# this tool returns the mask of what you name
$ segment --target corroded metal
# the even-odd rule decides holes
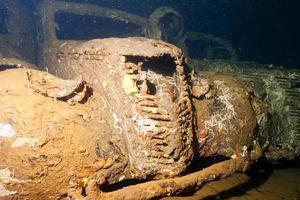
[[[236,54],[230,43],[211,35],[184,31],[184,18],[173,8],[158,8],[148,19],[118,10],[84,4],[56,1],[41,1],[38,9],[40,19],[37,23],[39,31],[39,62],[51,73],[68,80],[64,80],[44,72],[39,72],[32,69],[13,69],[17,68],[35,68],[35,66],[17,59],[29,55],[22,45],[10,41],[22,40],[20,33],[14,32],[6,38],[0,38],[0,43],[9,48],[1,54],[0,63],[1,111],[0,120],[0,198],[10,199],[21,198],[37,199],[54,198],[89,199],[116,199],[120,198],[149,199],[167,196],[198,189],[206,182],[221,177],[225,177],[237,171],[243,171],[254,161],[264,154],[270,159],[293,158],[299,154],[299,71],[293,71],[258,69],[241,69],[217,62],[217,69],[212,69],[224,74],[200,71],[188,73],[182,51],[171,44],[144,38],[110,39],[83,41],[67,41],[59,40],[56,35],[55,13],[59,12],[104,17],[132,23],[142,27],[138,35],[169,41],[183,48],[189,64],[211,69],[206,62],[188,58],[187,40],[196,40],[203,41],[227,51],[231,60],[236,60]],[[199,158],[208,157],[217,155],[226,156],[229,160],[213,165],[198,172],[181,177],[192,164],[201,165]],[[116,191],[105,191],[119,184],[136,180],[149,182],[126,187]],[[11,11],[14,6],[21,11],[20,5],[3,1],[13,20],[9,22],[9,28],[15,28],[13,22],[17,20]],[[21,27],[23,34],[33,29],[25,27],[21,20],[16,26]],[[206,54],[210,58],[213,54],[213,49]],[[36,44],[32,41],[29,50]],[[11,79],[16,79],[15,83],[11,85]],[[36,57],[30,57],[30,61]]]
[[[183,55],[179,49],[169,44],[152,40],[140,38],[130,38],[126,39],[111,39],[95,40],[87,42],[73,49],[62,51],[59,55],[60,67],[56,69],[61,76],[70,78],[70,70],[76,74],[82,74],[83,78],[102,96],[103,100],[109,107],[111,116],[115,121],[115,130],[116,134],[120,134],[125,142],[125,150],[124,154],[127,154],[133,176],[140,177],[172,177],[182,173],[191,159],[193,155],[191,147],[192,143],[192,118],[193,114],[186,76],[184,70]]]
[[[50,199],[63,198],[67,190],[68,183],[67,177],[71,167],[76,167],[102,161],[95,154],[95,142],[99,137],[99,129],[103,132],[109,132],[109,129],[104,120],[100,115],[103,109],[99,98],[95,94],[84,102],[78,103],[72,106],[64,99],[49,97],[35,91],[32,86],[36,86],[37,82],[31,82],[28,78],[28,73],[41,77],[47,78],[47,73],[36,71],[32,69],[19,69],[7,69],[0,72],[0,94],[1,98],[0,121],[0,189],[0,199]],[[50,88],[55,85],[64,85],[65,80],[52,77],[48,82],[44,82],[43,86]],[[102,160],[103,164],[109,165],[109,160]],[[71,91],[75,87],[71,87],[67,89]],[[61,88],[63,93],[66,88]]]
[[[277,160],[282,158],[287,159],[293,159],[300,154],[300,113],[299,115],[300,107],[300,73],[298,69],[284,69],[284,68],[271,65],[262,65],[251,62],[240,62],[214,61],[202,61],[197,64],[197,69],[213,71],[224,74],[230,74],[240,81],[244,82],[251,91],[252,89],[252,105],[257,117],[258,127],[257,135],[263,148],[267,151],[266,154],[267,158],[271,160]]]
[[[255,139],[254,135],[256,126],[257,126],[255,114],[250,101],[250,94],[244,86],[230,76],[222,75],[211,72],[201,72],[192,76],[193,88],[199,85],[200,88],[208,88],[203,91],[203,96],[193,99],[193,104],[196,110],[197,119],[196,134],[199,143],[198,148],[199,153],[201,156],[222,155],[226,157],[247,157],[252,147],[252,143]]]
[[[93,40],[76,45],[64,46],[56,56],[58,65],[51,68],[67,81],[44,72],[39,72],[32,69],[22,69],[0,68],[1,105],[0,128],[0,143],[3,148],[0,152],[1,172],[0,186],[2,189],[0,195],[6,199],[23,198],[43,199],[47,198],[98,199],[124,198],[124,193],[130,193],[133,199],[149,199],[167,196],[198,189],[206,182],[221,177],[225,177],[237,171],[243,171],[270,149],[265,146],[265,138],[269,137],[270,114],[272,110],[260,96],[258,90],[230,75],[202,71],[188,73],[182,51],[171,44],[146,38],[111,38]],[[185,175],[192,164],[202,166],[201,158],[214,156],[221,155],[229,159],[194,173]],[[150,181],[132,186],[128,185],[131,181]],[[284,77],[276,76],[285,86],[289,81],[282,81]],[[10,79],[16,78],[16,83],[12,85]],[[291,81],[293,87],[297,87],[297,82]],[[292,80],[298,74],[290,74]],[[152,188],[146,192],[140,193],[146,188]]]
[[[27,165],[22,169],[29,171],[23,175],[13,175],[14,180],[26,180],[26,182],[17,182],[16,186],[10,187],[4,182],[0,183],[6,190],[13,192],[8,197],[28,197],[36,198],[36,192],[40,194],[40,198],[53,197],[62,197],[64,192],[71,198],[93,198],[94,191],[105,198],[118,193],[108,192],[104,189],[125,181],[136,180],[158,180],[152,184],[162,186],[163,190],[153,192],[158,196],[172,195],[188,188],[196,189],[208,175],[210,180],[227,174],[222,171],[212,172],[211,170],[200,172],[194,176],[183,177],[182,181],[173,192],[168,189],[172,181],[162,185],[159,181],[161,179],[178,177],[184,174],[195,158],[209,156],[213,154],[224,155],[233,159],[230,163],[238,159],[242,160],[239,165],[233,165],[232,172],[247,166],[250,159],[250,154],[253,150],[251,140],[251,127],[244,130],[245,138],[249,143],[244,150],[244,141],[239,139],[244,135],[240,132],[233,134],[219,134],[214,138],[210,138],[216,130],[201,127],[201,121],[206,115],[195,115],[195,108],[201,111],[202,107],[192,105],[192,92],[198,91],[189,89],[191,84],[195,87],[209,85],[201,94],[210,98],[222,98],[229,90],[224,91],[216,86],[215,93],[211,93],[211,84],[195,73],[191,78],[187,73],[182,51],[173,45],[160,41],[142,38],[131,38],[123,39],[112,38],[108,39],[88,41],[75,47],[64,47],[57,55],[59,66],[53,69],[62,77],[70,80],[63,80],[49,74],[29,69],[6,69],[0,74],[7,78],[2,79],[3,95],[11,100],[1,110],[4,114],[0,121],[8,123],[18,132],[14,135],[1,141],[9,154],[0,151],[4,164],[4,170],[19,171],[20,164],[13,159],[22,153],[21,161]],[[212,143],[217,143],[221,140],[233,139],[237,144],[234,148],[232,143],[228,143],[229,147],[222,146],[216,151],[206,151]],[[19,82],[12,88],[9,84],[10,77],[18,77]],[[49,190],[42,191],[31,184],[37,181]],[[139,192],[144,186],[136,185],[132,191]],[[252,112],[249,107],[245,107],[245,112]],[[26,105],[18,96],[23,95]],[[20,135],[18,130],[23,130],[24,134]],[[81,156],[85,156],[84,161],[80,161]],[[67,141],[70,136],[72,145]],[[31,170],[32,162],[36,167]],[[224,154],[224,149],[231,149]],[[154,198],[152,194],[146,198]],[[250,117],[246,114],[243,119]],[[11,179],[4,179],[10,183]],[[12,117],[18,113],[18,117]],[[231,128],[228,120],[228,128]],[[54,190],[59,187],[59,191]]]
[[[87,91],[87,87],[81,76],[73,80],[65,80],[63,81],[58,79],[54,76],[50,74],[46,73],[32,71],[28,71],[27,73],[27,77],[29,82],[29,87],[33,89],[36,92],[48,97],[67,100],[68,103],[73,104],[74,104],[83,100],[86,96]]]

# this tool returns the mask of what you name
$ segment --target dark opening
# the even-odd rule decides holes
[[[147,82],[148,88],[149,91],[148,91],[150,95],[155,95],[157,91],[156,85],[150,82]],[[137,81],[136,84],[139,88],[143,83],[142,81]]]
[[[192,173],[197,172],[205,168],[217,163],[227,160],[229,160],[230,159],[222,156],[215,156],[213,157],[205,158],[201,158],[193,161],[192,165],[190,165],[186,171],[183,175],[183,176],[188,175]],[[99,189],[103,192],[112,192],[121,189],[125,187],[136,185],[144,183],[151,181],[153,181],[153,177],[151,175],[144,179],[133,179],[125,180],[111,184],[106,184],[99,186]],[[187,188],[187,190],[183,193],[180,195],[191,195],[191,191]]]
[[[173,58],[169,55],[165,54],[159,57],[150,57],[150,58],[139,56],[126,56],[126,61],[138,64],[139,63],[143,63],[141,67],[142,72],[143,71],[147,71],[149,70],[155,73],[166,76],[173,77],[176,73],[176,65]],[[148,87],[150,96],[151,95],[155,95],[157,91],[155,83],[148,82]],[[179,93],[175,87],[174,96],[174,100],[178,98],[178,93]],[[143,83],[139,81],[138,80],[137,85],[141,85]]]
[[[8,12],[7,8],[0,7],[0,34],[6,34],[8,33],[7,24],[6,25],[8,17]]]
[[[204,157],[197,157],[200,155],[196,155],[195,159],[193,160],[191,165],[189,166],[184,174],[185,175],[187,175],[195,172],[200,171],[205,168],[221,162],[224,161],[229,160],[230,158],[223,156],[219,155],[208,157],[202,158]]]
[[[118,190],[128,186],[131,186],[147,182],[147,180],[131,179],[127,180],[125,180],[118,182],[117,182],[113,184],[102,185],[100,186],[100,190],[103,192],[110,192]]]
[[[116,37],[141,36],[141,27],[135,24],[128,22],[121,21],[109,18],[90,15],[81,15],[69,13],[63,13],[59,12],[55,14],[56,32],[57,38],[60,40],[87,40],[99,38]]]
[[[126,59],[130,62],[137,63],[141,62],[143,63],[142,67],[142,71],[145,71],[150,70],[159,74],[162,74],[168,76],[173,76],[176,72],[176,65],[173,58],[170,55],[166,54],[159,57],[150,57],[150,58],[139,56],[126,56]]]

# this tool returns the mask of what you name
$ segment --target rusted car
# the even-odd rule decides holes
[[[31,69],[10,69],[20,67],[12,64],[4,64],[0,73],[1,114],[0,119],[0,162],[0,198],[7,199],[143,199],[158,198],[196,190],[209,181],[228,176],[238,171],[244,171],[265,153],[269,159],[292,158],[299,155],[299,71],[256,70],[256,74],[232,63],[205,61],[196,61],[199,68],[193,71],[188,68],[183,51],[174,45],[161,41],[143,38],[144,36],[174,41],[183,37],[184,32],[178,31],[179,36],[172,34],[172,30],[165,31],[157,27],[157,21],[165,8],[153,14],[147,19],[116,10],[87,5],[56,1],[41,1],[39,8],[38,36],[39,40],[39,66],[44,66],[51,74]],[[61,29],[66,27],[60,25],[60,17],[64,18],[70,15],[90,15],[112,19],[124,24],[132,23],[139,27],[132,32],[142,37],[96,39],[87,41],[73,40],[59,34]],[[202,158],[222,156],[224,160],[205,167]],[[179,26],[183,22],[175,11],[171,11]],[[278,122],[281,113],[289,123]],[[189,171],[192,166],[203,169],[195,172]],[[14,84],[10,84],[12,79],[16,80]],[[127,32],[122,36],[127,37]]]
[[[61,63],[57,70],[60,75],[74,80],[63,80],[49,74],[31,69],[12,69],[1,71],[1,87],[3,104],[1,119],[1,162],[3,166],[1,173],[2,196],[6,198],[72,198],[108,199],[113,198],[148,199],[172,195],[191,189],[196,190],[206,181],[212,180],[220,176],[227,176],[237,171],[245,170],[250,162],[261,155],[262,151],[257,143],[253,143],[255,139],[254,131],[257,124],[254,111],[248,98],[245,88],[226,76],[206,74],[204,79],[195,74],[190,78],[187,73],[184,58],[181,50],[174,46],[165,42],[141,38],[112,38],[86,42],[68,51],[64,50],[57,55]],[[230,159],[216,164],[199,172],[180,177],[185,174],[192,163],[201,165],[197,159],[216,155],[222,155]],[[156,179],[156,181],[143,183],[117,190],[122,184],[138,181],[142,182]],[[202,107],[210,102],[209,98],[214,102],[209,106],[214,112],[203,112]],[[12,86],[9,81],[13,77],[19,78]],[[189,87],[193,82],[192,91]],[[235,122],[235,117],[241,121]]]
[[[2,109],[1,124],[1,177],[2,196],[6,198],[28,198],[115,199],[150,199],[173,195],[200,188],[205,182],[230,175],[235,172],[246,170],[250,164],[269,151],[269,159],[279,159],[277,156],[293,158],[299,154],[298,134],[285,134],[279,129],[280,138],[271,134],[277,133],[273,126],[286,128],[273,121],[273,111],[254,88],[246,85],[231,76],[212,72],[188,73],[182,51],[173,45],[164,42],[142,38],[110,38],[85,42],[71,49],[58,52],[59,65],[56,69],[60,76],[74,80],[63,80],[44,72],[39,72],[32,69],[12,69],[1,72]],[[202,166],[201,158],[209,157],[218,155],[227,158],[197,172],[187,174],[190,166]],[[274,144],[284,145],[276,149],[284,151],[280,153],[270,148]],[[16,84],[10,85],[10,79],[18,76]],[[289,131],[297,131],[297,126],[292,126]],[[300,121],[297,117],[292,118],[296,124]],[[292,117],[298,110],[291,110]],[[292,79],[298,79],[295,74]],[[300,100],[296,97],[294,103]],[[284,152],[293,152],[293,155]]]

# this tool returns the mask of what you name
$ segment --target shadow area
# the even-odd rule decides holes
[[[273,173],[275,169],[280,169],[295,168],[300,169],[300,161],[299,157],[292,161],[283,161],[269,162],[263,159],[258,161],[258,162],[251,166],[251,168],[247,171],[246,175],[250,178],[245,182],[239,185],[223,191],[217,194],[211,195],[201,199],[205,200],[224,200],[228,199],[232,197],[238,197],[247,195],[247,191],[254,189],[258,190],[259,192],[259,187],[265,183]]]

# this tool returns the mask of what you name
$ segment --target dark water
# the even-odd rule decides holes
[[[177,45],[184,35],[189,32],[196,32],[199,39],[193,40],[191,36],[187,37],[185,44],[190,57],[197,59],[217,58],[226,59],[233,59],[232,49],[235,53],[234,59],[242,61],[253,61],[258,63],[275,65],[300,69],[300,0],[294,0],[172,0],[71,0],[67,2],[82,3],[125,11],[141,18],[147,21],[153,12],[160,7],[167,7],[174,8],[181,16],[171,15],[165,15],[157,25],[163,27],[166,31],[166,35],[161,38]],[[268,166],[263,169],[258,168],[247,175],[236,175],[232,178],[219,182],[210,184],[197,193],[189,197],[180,197],[188,199],[295,199],[300,199],[300,183],[299,160],[285,165]],[[39,66],[38,48],[46,39],[42,32],[43,26],[47,25],[47,21],[41,21],[39,6],[42,0],[0,0],[0,55],[19,58]],[[137,36],[141,36],[142,28],[129,20],[118,20],[118,16],[114,14],[109,17],[94,16],[93,13],[83,15],[74,13],[62,12],[57,12],[54,17],[55,29],[57,40],[88,40],[96,38]],[[18,13],[22,18],[10,18]],[[178,39],[176,35],[183,30],[182,34]],[[17,37],[8,37],[16,33]],[[18,28],[23,25],[23,30]],[[15,12],[11,16],[9,12]]]
[[[185,22],[185,29],[200,32],[209,33],[214,35],[231,41],[238,53],[240,60],[250,60],[262,63],[271,63],[277,65],[281,65],[295,67],[299,67],[300,61],[300,41],[299,37],[300,31],[300,16],[299,12],[300,6],[300,2],[296,0],[289,0],[285,1],[277,0],[247,0],[243,1],[239,0],[180,0],[176,1],[160,0],[148,0],[144,1],[134,0],[119,0],[110,2],[105,0],[87,0],[86,2],[92,3],[113,8],[121,9],[141,15],[145,16],[149,16],[154,9],[161,6],[167,6],[172,7],[179,11],[184,16]],[[73,0],[76,2],[81,2],[78,0]]]
[[[288,0],[284,1],[276,0],[257,0],[253,1],[249,0],[242,1],[238,0],[180,0],[176,1],[164,0],[93,0],[70,0],[70,2],[87,3],[95,5],[127,11],[147,18],[157,7],[166,6],[174,8],[181,13],[184,19],[184,31],[193,31],[210,34],[231,42],[237,53],[239,60],[255,61],[261,63],[280,65],[294,68],[300,66],[300,58],[299,54],[300,50],[300,13],[299,15],[300,2],[296,0]],[[93,25],[92,20],[87,18],[79,20],[78,16],[64,16],[61,14],[56,17],[61,22],[63,27],[58,34],[59,38],[68,38],[86,39],[119,35],[117,31],[123,32],[117,27],[123,27],[123,24],[110,24],[110,20],[99,20]],[[9,31],[6,26],[7,11],[0,4],[0,34],[5,34]],[[12,0],[18,2],[22,2],[27,8],[32,18],[36,12],[36,6],[41,0],[30,0],[24,1]],[[190,48],[199,49],[196,53],[195,57],[203,58],[203,52],[207,47],[207,43],[196,45]],[[103,34],[97,35],[91,26],[101,26],[113,29],[104,31]],[[138,27],[129,25],[124,29],[128,29],[132,36]],[[88,36],[84,37],[79,30],[85,30],[85,36],[88,32]],[[74,31],[70,37],[70,29]]]

